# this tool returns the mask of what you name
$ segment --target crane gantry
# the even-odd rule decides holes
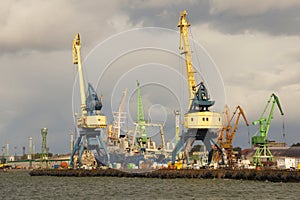
[[[96,92],[90,83],[88,84],[87,95],[86,95],[84,79],[81,58],[81,42],[79,32],[75,37],[73,43],[72,50],[73,60],[73,64],[77,65],[78,69],[79,85],[80,91],[81,109],[81,113],[79,116],[75,113],[76,118],[76,122],[79,134],[76,140],[73,151],[71,154],[70,165],[74,167],[75,165],[75,154],[78,153],[77,161],[78,161],[77,165],[80,167],[82,164],[82,155],[84,150],[95,150],[99,154],[95,157],[99,165],[100,164],[109,164],[109,154],[107,150],[106,146],[101,136],[101,132],[104,127],[105,129],[107,125],[106,120],[106,116],[102,115],[100,111],[102,107],[102,103],[101,98],[99,98]],[[100,162],[100,157],[103,159]]]
[[[188,80],[188,89],[189,93],[188,112],[184,116],[184,127],[188,130],[183,132],[181,137],[174,149],[172,153],[172,164],[174,164],[176,156],[179,150],[185,145],[186,146],[185,153],[193,144],[195,140],[202,140],[206,147],[210,152],[211,148],[211,140],[217,137],[215,135],[211,129],[222,128],[222,114],[210,111],[209,108],[214,105],[215,101],[210,100],[210,98],[204,82],[201,82],[197,85],[196,85],[194,73],[195,73],[192,62],[192,58],[190,45],[188,35],[188,29],[190,25],[186,18],[187,14],[185,9],[180,15],[178,26],[180,29],[180,42],[179,49],[183,50],[182,54],[186,55],[185,56],[186,71]]]

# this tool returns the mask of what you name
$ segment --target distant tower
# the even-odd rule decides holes
[[[16,161],[17,151],[17,146],[14,146],[14,153],[15,159]]]
[[[25,146],[22,147],[23,153],[24,156],[25,154]]]
[[[32,146],[33,148],[32,141],[32,137],[29,137],[28,140],[29,149],[28,158],[30,161],[32,158],[32,153],[33,155]]]
[[[176,144],[179,140],[180,126],[180,113],[177,109],[177,111],[175,111],[175,121],[176,135]]]
[[[27,157],[30,162],[29,165],[30,168],[32,168],[32,158],[33,160],[32,153],[33,155],[32,150],[32,137],[29,137],[28,140],[29,152]]]
[[[74,131],[71,131],[70,134],[70,152],[72,153],[74,149]]]
[[[7,161],[9,158],[9,154],[10,156],[9,149],[9,144],[7,142],[6,147],[6,155]]]
[[[33,158],[35,158],[36,151],[35,150],[35,143],[33,141]]]
[[[42,141],[42,147],[41,151],[42,149],[41,156],[41,165],[44,165],[45,162],[46,166],[47,169],[48,165],[48,155],[47,140],[47,128],[43,128],[41,129]]]

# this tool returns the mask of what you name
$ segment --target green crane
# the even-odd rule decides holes
[[[137,141],[140,145],[141,141],[143,145],[144,144],[148,141],[147,140],[146,128],[145,125],[146,123],[144,115],[142,100],[141,92],[140,88],[140,84],[138,80],[137,83],[137,115],[137,119],[138,131],[140,136],[137,139]]]
[[[267,102],[267,103],[264,110],[259,119],[259,120],[252,122],[253,126],[259,124],[260,126],[259,131],[260,135],[256,135],[252,137],[251,141],[253,146],[257,146],[258,147],[253,157],[253,164],[256,166],[262,166],[262,160],[267,161],[273,162],[274,158],[268,147],[268,140],[267,140],[270,127],[271,120],[273,119],[273,114],[275,106],[276,103],[278,107],[281,115],[284,115],[278,98],[273,92],[272,94]],[[264,117],[269,106],[271,102],[272,100],[272,104],[268,118]]]

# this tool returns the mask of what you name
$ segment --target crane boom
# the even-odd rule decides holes
[[[81,42],[79,33],[77,33],[74,39],[73,44],[72,52],[73,58],[73,64],[77,64],[78,66],[78,67],[79,85],[80,89],[81,107],[82,115],[86,115],[86,99],[84,81],[82,69],[81,56],[80,48],[81,50]]]
[[[146,143],[147,139],[146,129],[145,125],[146,121],[145,120],[143,106],[142,102],[142,98],[141,94],[140,85],[139,81],[137,81],[137,113],[137,122],[139,129],[140,135],[141,136],[137,139],[142,141],[142,143]]]
[[[189,101],[188,108],[190,108],[192,104],[192,101],[195,95],[196,90],[196,86],[195,82],[193,66],[192,61],[191,50],[188,38],[188,28],[190,25],[186,18],[187,13],[185,9],[184,11],[180,13],[180,17],[177,28],[178,26],[180,29],[180,44],[179,49],[183,50],[183,54],[185,54],[186,60],[186,66],[188,81],[189,97]]]
[[[268,102],[270,102],[272,97],[274,98],[273,103],[271,108],[271,112],[269,113],[273,113],[269,115],[266,125],[266,137],[268,137],[268,133],[270,128],[270,124],[273,117],[273,115],[275,104],[276,103],[278,107],[281,114],[281,115],[285,115],[284,114],[281,107],[278,97],[273,93],[272,94]]]
[[[237,111],[239,111],[239,112],[236,119],[233,129],[234,130],[230,133],[231,126],[228,131],[226,129],[226,143],[230,145],[232,148],[232,142],[235,136],[235,134],[237,130],[238,125],[241,114],[247,126],[249,126],[248,120],[247,119],[243,110],[240,106],[237,106],[236,109],[233,114],[230,120],[229,124],[230,124],[236,114]]]
[[[260,119],[253,122],[251,123],[254,125],[259,124],[260,126],[259,133],[260,131],[260,136],[253,136],[252,139],[252,144],[254,145],[259,144],[263,144],[267,143],[267,139],[270,127],[271,121],[273,119],[273,115],[275,106],[276,103],[278,107],[281,115],[284,115],[280,104],[279,99],[274,93],[272,93],[266,105],[262,114],[261,115]],[[271,102],[272,101],[272,104],[268,118],[267,120],[264,116]],[[272,97],[273,98],[273,102],[272,99]]]
[[[78,68],[79,84],[80,88],[81,110],[81,115],[77,120],[77,126],[80,128],[88,128],[92,129],[97,128],[104,128],[107,126],[106,121],[106,116],[102,115],[100,115],[100,111],[102,107],[101,98],[98,98],[98,96],[91,84],[88,84],[88,97],[87,99],[86,95],[83,72],[82,68],[81,55],[80,51],[81,47],[81,42],[79,33],[77,33],[73,41],[72,53],[73,59],[73,64],[77,64]]]
[[[118,130],[117,128],[118,133],[116,134],[118,134],[118,138],[120,137],[121,131],[121,116],[124,106],[124,105],[126,98],[127,92],[127,88],[125,88],[123,92],[123,94],[120,104],[118,111]]]
[[[126,98],[127,92],[127,88],[125,88],[123,92],[123,94],[120,104],[118,112],[119,111],[120,114],[123,110],[124,106],[124,105]]]

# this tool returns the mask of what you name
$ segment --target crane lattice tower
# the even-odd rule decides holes
[[[42,141],[41,156],[40,160],[41,162],[41,166],[44,166],[44,164],[47,169],[48,165],[48,155],[47,140],[47,134],[48,130],[47,128],[43,128],[41,129]]]

